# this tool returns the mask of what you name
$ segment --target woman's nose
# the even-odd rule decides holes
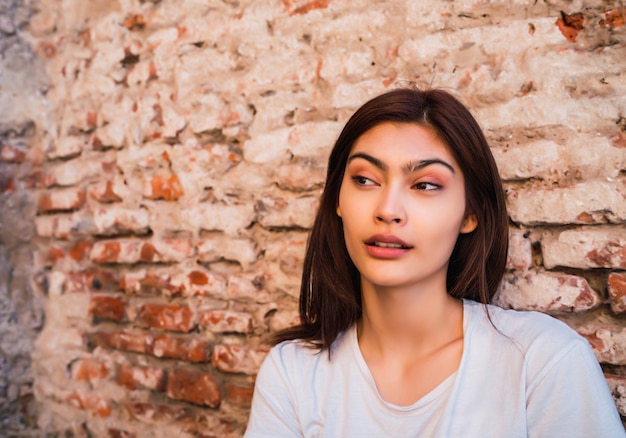
[[[390,187],[381,192],[381,196],[375,211],[375,219],[377,222],[390,223],[404,223],[406,220],[406,213],[404,208],[402,195],[398,189]]]

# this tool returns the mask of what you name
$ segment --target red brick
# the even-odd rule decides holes
[[[232,373],[243,373],[249,375],[255,375],[259,368],[269,349],[265,347],[231,346],[229,345],[216,345],[213,350],[212,361],[213,365],[221,371]]]
[[[110,349],[115,349],[145,354],[149,354],[152,350],[153,336],[150,334],[143,332],[114,331],[112,332],[97,332],[88,334],[87,337],[92,347],[100,347]]]
[[[98,115],[96,112],[92,111],[88,111],[86,115],[86,126],[91,129],[96,128],[98,125]]]
[[[136,435],[130,432],[123,430],[115,428],[109,428],[107,431],[109,438],[136,438]]]
[[[626,377],[624,376],[612,374],[604,374],[612,394],[620,415],[626,416]]]
[[[97,296],[91,297],[90,302],[89,313],[95,322],[105,321],[104,320],[119,321],[123,320],[125,316],[126,302],[118,297],[114,296]]]
[[[626,312],[626,273],[611,273],[608,278],[608,290],[611,308],[616,313],[622,313]]]
[[[94,262],[101,263],[134,264],[140,262],[152,262],[157,263],[176,262],[180,262],[193,255],[194,250],[190,239],[166,239],[147,242],[147,241],[124,239],[101,241],[95,243],[90,255],[90,259]]]
[[[167,391],[168,397],[177,400],[181,400],[200,405],[212,407],[219,407],[221,400],[221,395],[216,380],[210,373],[188,368],[177,368],[170,371],[168,376]]]
[[[25,152],[9,143],[5,143],[1,145],[0,154],[0,158],[3,162],[8,163],[21,163],[25,160],[26,156]]]
[[[527,270],[531,266],[532,260],[531,245],[530,241],[527,237],[525,232],[517,230],[510,230],[509,235],[509,248],[506,267],[511,270]]]
[[[572,43],[575,42],[578,34],[583,28],[584,19],[582,13],[565,14],[564,12],[561,12],[561,16],[555,23],[565,38]]]
[[[288,11],[290,15],[301,15],[306,14],[311,11],[317,9],[322,9],[327,8],[331,0],[313,0],[302,2],[303,1],[286,0],[282,0],[286,10]]]
[[[57,50],[55,44],[51,42],[43,41],[42,40],[37,47],[37,52],[41,54],[47,58],[52,58],[56,56]]]
[[[566,230],[554,233],[548,232],[542,238],[541,243],[544,266],[550,269],[557,266],[564,266],[584,269],[595,268],[614,268],[621,269],[626,268],[626,236],[622,228],[610,226],[598,226],[596,227],[584,227]]]
[[[108,368],[105,363],[100,362],[91,358],[82,358],[73,362],[71,366],[71,375],[74,380],[81,381],[88,381],[92,383],[106,379],[110,373]]]
[[[123,407],[133,419],[148,423],[159,422],[170,423],[186,414],[187,409],[183,407],[179,406],[142,402],[137,402],[133,403],[122,403]]]
[[[599,362],[617,365],[626,365],[626,327],[623,327],[613,322],[602,323],[598,321],[592,321],[589,325],[577,328],[580,334],[588,340]]]
[[[210,361],[211,357],[211,346],[208,342],[189,337],[177,337],[165,333],[154,335],[154,339],[151,345],[150,353],[156,357],[174,359],[197,363],[206,362]]]
[[[213,438],[240,437],[242,434],[241,423],[237,422],[225,415],[216,415],[210,411],[204,408],[196,411],[196,415],[186,417],[177,422],[173,423],[174,427],[178,428],[188,435],[199,438]]]
[[[141,14],[131,14],[125,18],[123,24],[127,29],[132,31],[141,30],[146,26],[146,22]]]
[[[175,295],[178,291],[170,284],[170,276],[166,273],[160,273],[142,270],[142,271],[124,273],[120,280],[119,285],[120,289],[129,294],[138,295],[158,295],[166,291],[170,291]]]
[[[96,184],[89,191],[90,196],[98,201],[102,203],[112,203],[121,202],[123,199],[119,194],[115,192],[113,180],[107,180]]]
[[[57,246],[53,246],[49,248],[48,253],[48,259],[52,264],[56,264],[59,260],[61,260],[65,258],[65,251],[61,248]]]
[[[150,271],[144,270],[125,273],[120,281],[120,288],[129,294],[142,295],[157,295],[162,294],[166,296],[212,296],[218,298],[222,298],[226,296],[226,280],[219,275],[206,271],[196,270],[187,270],[170,273],[166,271]]]
[[[120,242],[116,241],[110,241],[106,242],[98,242],[95,246],[91,252],[90,259],[95,262],[100,263],[110,263],[118,261],[122,246]]]
[[[5,193],[12,192],[16,190],[15,181],[13,178],[7,178],[3,176],[0,179],[0,193]]]
[[[80,238],[87,237],[95,231],[91,224],[91,219],[83,212],[77,212],[69,214],[65,214],[36,216],[35,221],[36,229],[39,236],[46,237],[53,237],[62,240],[66,240],[72,237]]]
[[[148,328],[155,328],[180,332],[188,332],[195,327],[195,317],[194,313],[190,308],[176,305],[145,304],[139,308],[136,318],[136,321],[142,326]]]
[[[47,261],[52,265],[62,263],[66,266],[78,266],[80,261],[84,261],[92,243],[91,241],[83,241],[75,243],[69,247],[62,242],[58,242],[48,248],[47,254]],[[39,252],[40,256],[45,253]]]
[[[156,260],[159,254],[155,247],[151,243],[147,242],[142,245],[140,252],[140,260],[143,261],[150,262]]]
[[[151,180],[144,182],[144,186],[142,192],[144,197],[148,199],[157,200],[161,199],[167,201],[175,201],[185,194],[184,193],[182,186],[178,178],[175,174],[172,174],[168,177],[159,174],[151,179]]]
[[[72,259],[76,261],[80,261],[85,260],[89,253],[93,245],[93,241],[89,240],[83,240],[74,243],[70,248],[68,254]]]
[[[116,382],[120,385],[132,390],[139,388],[152,390],[161,392],[165,390],[167,377],[164,370],[152,367],[142,366],[118,365],[116,368],[115,376]]]
[[[199,324],[205,327],[212,332],[221,333],[227,332],[242,333],[250,333],[253,329],[253,320],[252,315],[244,312],[240,312],[219,310],[211,310],[200,314],[199,320]]]
[[[622,268],[626,268],[626,246],[620,244],[616,242],[608,242],[605,246],[599,249],[593,249],[586,254],[586,258],[591,262],[600,267],[609,267],[613,266]]]
[[[98,268],[90,268],[86,270],[78,272],[70,272],[66,273],[65,291],[71,293],[98,292],[114,291],[118,290],[118,281],[115,273],[102,270]]]
[[[104,399],[95,394],[82,393],[77,391],[75,391],[65,398],[66,401],[78,408],[89,411],[95,415],[101,417],[109,417],[111,414],[111,408],[108,402]]]
[[[95,228],[94,234],[110,236],[113,235],[125,235],[129,234],[144,235],[150,231],[149,222],[149,214],[145,209],[139,208],[121,208],[116,206],[108,208],[98,208],[93,211],[93,221]]]
[[[170,287],[170,291],[186,296],[210,296],[218,298],[222,298],[226,296],[227,285],[226,281],[223,277],[207,271],[192,270],[179,273],[171,277]]]
[[[200,271],[191,271],[188,275],[189,281],[191,284],[198,285],[204,285],[208,284],[208,275]]]
[[[496,297],[494,301],[502,307],[520,310],[536,310],[544,312],[577,312],[586,311],[597,307],[601,304],[601,300],[597,292],[592,289],[584,278],[572,275],[547,272],[526,272],[521,273],[515,272],[506,274]]]
[[[30,171],[24,178],[24,182],[27,188],[32,189],[41,189],[48,186],[46,179],[47,177],[42,168],[40,167],[33,167]]]
[[[49,213],[63,211],[70,211],[83,207],[85,200],[85,191],[79,188],[68,188],[44,193],[39,197],[38,211],[41,213]]]
[[[237,384],[230,382],[225,382],[225,390],[226,392],[225,399],[227,402],[240,407],[248,409],[250,408],[253,394],[254,390],[254,385],[252,384],[244,385],[246,384]]]
[[[616,135],[611,138],[611,142],[614,147],[619,148],[626,148],[626,132],[619,131]]]
[[[605,25],[613,29],[618,28],[622,26],[626,23],[626,8],[621,7],[619,8],[612,9],[605,12],[605,17],[604,21]]]

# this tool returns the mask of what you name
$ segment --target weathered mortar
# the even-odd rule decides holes
[[[45,300],[46,323],[33,354],[34,393],[39,403],[39,429],[109,436],[239,436],[245,426],[255,374],[267,350],[265,336],[296,321],[299,278],[306,239],[323,181],[326,157],[344,121],[365,100],[389,88],[408,83],[446,87],[460,96],[471,108],[485,129],[505,183],[511,219],[511,248],[507,273],[498,301],[502,306],[550,312],[586,335],[603,365],[622,416],[626,414],[626,325],[626,250],[624,246],[626,146],[626,11],[618,1],[496,2],[332,1],[79,1],[41,0],[25,34],[48,74],[47,107],[38,106],[39,75],[24,76],[32,85],[19,87],[36,105],[29,113],[34,133],[16,148],[3,143],[3,198],[23,199],[21,209],[3,210],[2,224],[18,223],[23,231],[14,235],[27,258],[36,247],[33,260],[22,267],[20,291],[27,292],[31,273]],[[26,219],[36,211],[36,238],[28,242],[33,229]],[[9,162],[13,148],[25,153],[21,161]],[[38,309],[36,300],[20,294],[27,308]]]
[[[42,93],[46,86],[46,78],[42,66],[21,34],[30,17],[32,5],[27,1],[1,0],[0,5],[0,245],[0,428],[5,436],[27,436],[36,426],[36,409],[32,394],[33,377],[31,359],[35,339],[43,324],[43,312],[40,295],[33,287],[33,270],[36,203],[36,196],[31,191],[26,177],[33,165],[27,161],[36,157],[37,153],[32,154],[38,141],[37,132],[38,119],[34,112],[44,112],[45,102]]]

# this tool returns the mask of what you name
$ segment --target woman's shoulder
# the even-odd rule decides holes
[[[581,343],[585,346],[589,346],[586,340],[565,323],[547,314],[535,311],[522,311],[502,308],[494,305],[485,306],[478,303],[466,301],[466,306],[472,311],[481,327],[492,335],[513,342],[523,354],[536,350],[555,353],[562,350],[572,348]]]
[[[318,366],[329,361],[336,356],[341,354],[348,346],[348,338],[352,328],[349,329],[339,335],[331,347],[330,352],[326,349],[322,349],[311,342],[306,340],[298,339],[284,341],[272,347],[269,352],[267,360],[272,360],[279,368],[289,368],[293,367],[301,369],[314,365]]]

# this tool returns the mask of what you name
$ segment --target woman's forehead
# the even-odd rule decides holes
[[[369,129],[356,139],[348,156],[350,157],[359,152],[365,152],[389,164],[396,164],[401,161],[409,161],[439,158],[453,163],[455,167],[459,167],[448,145],[444,142],[432,127],[414,123],[383,122]]]

